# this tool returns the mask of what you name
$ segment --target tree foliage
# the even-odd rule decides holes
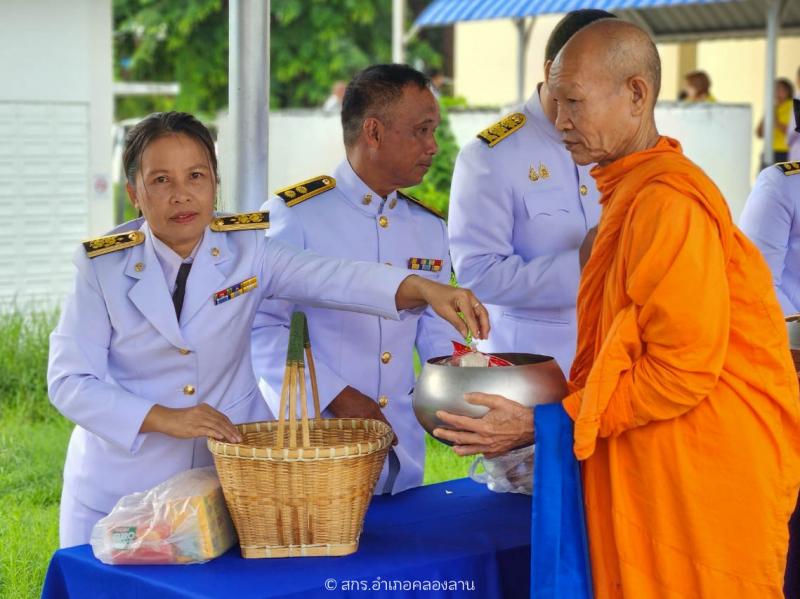
[[[155,110],[185,110],[209,120],[228,104],[228,2],[223,0],[114,0],[114,22],[115,78],[121,80],[169,82],[176,81],[181,85],[177,98],[155,97],[124,97],[117,100],[116,118],[121,119],[147,114]],[[334,82],[350,79],[355,72],[373,63],[391,61],[391,2],[387,0],[271,0],[271,47],[270,102],[272,108],[319,106],[328,95]],[[443,122],[437,132],[439,152],[423,182],[409,191],[446,214],[453,166],[458,149],[443,107]],[[415,64],[421,62],[431,68],[441,67],[441,57],[424,41],[417,39],[407,46],[408,63]]]
[[[180,92],[177,98],[152,97],[126,97],[117,102],[116,118],[125,118],[145,114],[154,110],[177,109],[203,114],[212,114],[227,104],[228,26],[227,3],[220,0],[191,0],[183,2],[168,0],[114,0],[114,61],[115,79],[122,80],[168,82],[177,81],[180,85]]]
[[[178,98],[131,97],[121,99],[117,105],[117,118],[139,115],[157,109],[173,108],[203,114],[212,114],[226,106],[228,97],[228,2],[220,0],[114,0],[114,21],[115,75],[118,80],[175,81],[181,84]],[[368,0],[271,0],[271,104],[272,108],[314,106],[323,103],[335,81],[348,79],[358,70],[372,63],[389,61],[391,57],[391,2]],[[409,62],[420,60],[430,67],[440,67],[441,58],[423,41],[415,41],[408,48]]]

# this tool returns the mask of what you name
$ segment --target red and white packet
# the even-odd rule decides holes
[[[454,351],[449,361],[452,366],[469,367],[499,367],[512,366],[513,364],[506,360],[490,354],[486,354],[478,351],[474,348],[452,340]]]

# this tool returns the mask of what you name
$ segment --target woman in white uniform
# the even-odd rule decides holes
[[[398,310],[421,308],[427,303],[465,335],[468,326],[482,337],[489,333],[485,309],[468,290],[459,290],[379,264],[346,262],[297,251],[263,235],[269,219],[266,212],[221,217],[213,213],[218,177],[213,142],[208,130],[190,114],[171,112],[150,115],[130,131],[123,157],[128,195],[144,217],[115,229],[112,235],[85,242],[75,255],[77,272],[74,290],[51,337],[48,377],[49,397],[56,408],[75,423],[66,458],[60,518],[61,547],[87,543],[94,523],[109,512],[122,495],[145,490],[184,470],[212,464],[205,437],[237,442],[241,439],[233,424],[271,417],[254,378],[250,352],[250,330],[260,300],[270,298],[399,318]],[[458,318],[463,311],[467,324]]]

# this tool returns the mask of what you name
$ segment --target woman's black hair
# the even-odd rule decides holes
[[[162,136],[172,134],[183,134],[199,142],[206,151],[208,155],[215,182],[219,183],[218,167],[213,138],[207,127],[192,115],[186,112],[168,112],[152,113],[134,126],[127,134],[122,158],[124,173],[129,184],[134,187],[136,176],[141,166],[141,158],[144,151],[151,142]]]

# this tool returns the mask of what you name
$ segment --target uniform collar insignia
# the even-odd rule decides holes
[[[540,162],[538,166],[538,169],[533,165],[530,166],[528,176],[531,181],[536,182],[542,179],[548,179],[550,176],[550,172],[548,168],[544,164]]]

